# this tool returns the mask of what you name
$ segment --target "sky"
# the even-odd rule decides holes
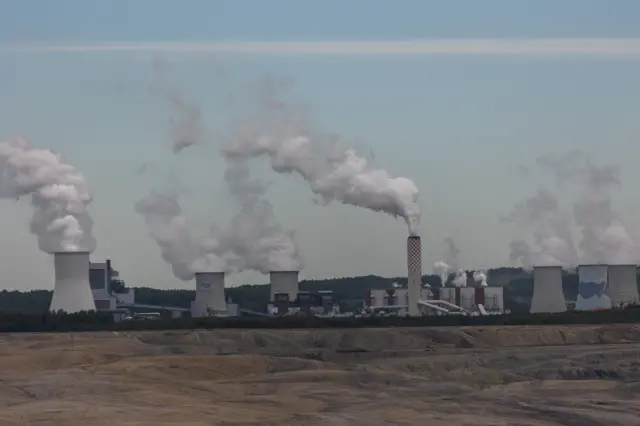
[[[23,136],[39,147],[55,150],[86,176],[95,200],[89,205],[99,246],[92,256],[96,261],[109,257],[129,285],[187,289],[193,285],[175,279],[134,209],[135,200],[172,177],[188,190],[180,200],[196,233],[213,221],[224,223],[234,209],[222,177],[225,165],[218,154],[221,134],[263,76],[272,75],[292,80],[291,96],[309,105],[315,125],[341,136],[394,175],[412,178],[420,190],[424,271],[443,256],[444,238],[453,237],[460,251],[459,263],[465,268],[484,268],[508,264],[508,244],[520,231],[499,222],[517,202],[535,189],[535,183],[519,180],[518,165],[530,165],[537,156],[579,149],[602,161],[621,166],[623,183],[615,203],[631,232],[640,234],[640,204],[637,200],[640,96],[640,4],[636,1],[547,0],[345,1],[153,0],[90,2],[83,0],[0,0],[0,140]],[[269,196],[281,225],[295,231],[305,262],[301,277],[320,278],[374,274],[393,277],[406,274],[406,225],[392,217],[344,205],[316,206],[306,185],[294,177],[277,175],[256,159],[254,173],[270,182]],[[0,272],[0,288],[52,288],[52,260],[39,250],[29,230],[30,204],[2,199],[0,255],[5,266]],[[170,108],[157,92],[159,58],[169,67],[167,81],[200,106],[207,131],[206,141],[176,156],[169,149]],[[264,275],[245,273],[229,278],[231,284],[268,282]],[[144,177],[135,172],[145,162],[155,165]]]

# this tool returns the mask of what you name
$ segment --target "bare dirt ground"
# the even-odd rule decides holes
[[[22,334],[0,335],[0,426],[48,425],[77,426],[102,425],[137,426],[256,425],[331,425],[344,426],[411,425],[427,426],[472,425],[561,425],[578,426],[601,425],[640,425],[640,325],[610,325],[606,326],[433,328],[405,328],[346,330],[237,330],[62,334]]]

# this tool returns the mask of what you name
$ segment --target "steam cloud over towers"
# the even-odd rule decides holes
[[[560,156],[542,156],[536,160],[536,170],[545,173],[553,178],[557,187],[565,189],[577,189],[577,195],[571,206],[562,205],[558,196],[547,189],[541,188],[532,196],[516,205],[504,221],[517,224],[532,231],[533,242],[529,243],[522,239],[511,241],[511,260],[520,262],[525,268],[537,265],[574,265],[578,263],[601,263],[620,264],[637,263],[640,253],[635,239],[626,228],[619,215],[612,207],[612,191],[621,185],[618,167],[611,165],[596,165],[584,154],[577,151]],[[571,228],[572,224],[576,225],[580,233],[579,244],[575,243]]]
[[[48,253],[71,251],[85,251],[92,252],[95,248],[96,242],[92,234],[93,222],[86,208],[91,201],[87,183],[83,175],[76,171],[71,165],[64,163],[61,156],[49,150],[35,148],[26,140],[20,139],[13,142],[0,141],[0,197],[16,199],[26,196],[30,197],[34,213],[30,223],[30,231],[37,236],[39,249]]]
[[[302,266],[302,259],[293,232],[284,230],[276,221],[273,209],[266,196],[266,187],[259,181],[251,178],[248,163],[244,159],[226,158],[226,170],[224,176],[230,194],[236,202],[237,208],[227,226],[222,228],[212,225],[209,234],[201,238],[193,238],[190,234],[186,220],[181,211],[177,194],[165,195],[153,193],[140,200],[136,205],[136,211],[144,217],[152,236],[161,249],[163,259],[173,266],[174,275],[183,280],[191,280],[195,272],[241,271],[252,270],[264,273],[274,270],[299,270]],[[204,140],[204,127],[201,122],[202,115],[198,106],[188,101],[173,87],[165,87],[162,91],[168,100],[173,112],[171,123],[172,150],[175,155]]]
[[[419,192],[412,180],[402,177],[392,177],[386,170],[372,166],[366,158],[358,155],[354,149],[347,148],[333,135],[322,135],[314,132],[308,116],[302,107],[290,104],[276,96],[277,88],[271,80],[267,80],[262,88],[261,104],[256,119],[249,122],[244,122],[235,128],[233,140],[222,150],[227,158],[242,158],[246,159],[266,156],[270,157],[272,169],[279,173],[296,173],[308,183],[312,191],[325,204],[335,200],[347,204],[402,217],[407,222],[410,234],[415,236],[421,212],[417,202]]]

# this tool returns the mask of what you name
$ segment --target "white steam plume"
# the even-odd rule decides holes
[[[505,221],[532,228],[535,240],[531,245],[522,240],[516,240],[511,243],[511,260],[518,260],[526,267],[537,265],[557,265],[566,266],[578,263],[637,263],[640,256],[637,243],[624,225],[620,217],[613,207],[612,191],[621,185],[618,167],[610,165],[602,166],[596,165],[582,152],[574,151],[559,156],[545,155],[538,158],[535,163],[538,171],[552,174],[558,187],[573,185],[578,187],[578,197],[572,203],[572,217],[562,211],[558,198],[548,190],[538,190],[537,194],[517,205]],[[581,235],[579,246],[580,254],[573,241],[570,218],[577,226]]]
[[[323,136],[313,131],[307,115],[302,107],[289,104],[276,96],[277,86],[272,80],[267,79],[262,89],[261,103],[257,119],[236,127],[234,140],[223,149],[223,154],[229,158],[242,158],[246,159],[264,156],[270,157],[272,169],[279,173],[296,173],[307,181],[313,193],[320,197],[320,201],[325,204],[335,200],[343,203],[389,214],[395,217],[402,217],[407,222],[410,234],[416,234],[421,212],[417,202],[419,192],[412,180],[402,177],[392,177],[386,170],[374,167],[365,157],[358,155],[354,149],[344,147],[335,135]]]
[[[237,269],[241,271],[246,270],[253,270],[265,273],[271,271],[300,270],[302,266],[301,256],[292,231],[284,231],[276,221],[272,206],[265,197],[266,189],[259,181],[251,179],[248,165],[245,160],[237,159],[227,159],[227,169],[225,177],[229,190],[239,204],[239,210],[230,222],[229,227],[221,234],[221,244],[224,249],[232,252],[238,258]]]
[[[202,114],[200,106],[198,104],[186,99],[184,95],[164,78],[166,73],[170,69],[170,65],[160,57],[156,57],[154,63],[154,67],[160,79],[154,87],[167,101],[171,110],[171,116],[169,121],[171,141],[171,148],[173,153],[177,154],[186,148],[200,143],[205,137],[205,131],[202,122]]]
[[[612,191],[621,186],[620,173],[619,167],[614,165],[597,166],[583,153],[575,152],[558,157],[544,156],[539,158],[537,163],[540,168],[554,173],[558,184],[573,183],[578,184],[580,188],[579,196],[573,207],[574,219],[581,232],[580,246],[583,256],[582,263],[637,263],[640,256],[637,243],[625,226],[617,212],[613,209]]]
[[[221,256],[221,251],[219,243],[213,234],[197,240],[191,236],[179,204],[177,194],[162,194],[155,191],[138,201],[135,206],[135,211],[143,216],[151,236],[157,243],[161,251],[162,258],[171,265],[174,274],[177,278],[187,281],[193,279],[194,272],[218,272],[227,270],[227,259]]]
[[[272,207],[266,198],[266,189],[260,182],[251,179],[246,161],[231,159],[227,159],[227,168],[225,176],[229,191],[239,205],[238,210],[225,229],[218,229],[213,225],[209,234],[199,239],[194,239],[190,235],[179,205],[177,195],[161,195],[154,193],[138,202],[135,209],[144,216],[152,236],[160,247],[163,259],[171,264],[176,277],[185,280],[191,280],[195,272],[253,270],[264,273],[274,270],[301,270],[302,263],[293,232],[284,231],[276,222]],[[198,113],[183,121],[181,127],[183,135],[202,135],[201,115]],[[170,103],[177,115],[184,112],[183,96],[174,89],[164,89]],[[197,137],[180,139],[174,137],[172,150],[175,155],[198,142]],[[200,111],[197,106],[193,105],[189,111]]]
[[[448,237],[444,239],[443,243],[445,247],[444,260],[436,261],[433,265],[434,273],[440,277],[442,286],[445,286],[448,280],[450,271],[458,268],[458,258],[460,251],[457,246],[453,237]]]
[[[0,197],[16,199],[25,196],[30,196],[34,213],[30,223],[30,231],[37,236],[39,249],[48,253],[64,251],[94,251],[97,244],[92,234],[93,222],[87,210],[87,206],[92,200],[85,178],[70,165],[64,163],[61,156],[49,150],[36,148],[23,138],[12,142],[0,141]]]
[[[456,273],[453,280],[452,281],[453,286],[458,287],[466,287],[467,283],[467,274],[465,270],[461,269],[456,272]]]
[[[444,286],[446,285],[448,280],[450,267],[448,264],[443,261],[436,261],[433,265],[433,270],[435,274],[439,276],[441,281],[441,285]]]
[[[545,189],[539,189],[534,195],[517,204],[509,215],[503,219],[504,222],[511,223],[532,230],[534,243],[530,244],[523,240],[515,240],[510,243],[510,257],[512,262],[519,262],[522,266],[529,268],[535,265],[566,265],[575,264],[578,256],[570,229],[570,223],[561,210],[557,197]]]
[[[479,270],[478,271],[474,271],[473,276],[473,278],[474,282],[478,283],[480,287],[486,287],[488,286],[487,279],[487,275],[485,271]]]

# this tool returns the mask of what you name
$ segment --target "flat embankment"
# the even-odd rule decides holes
[[[262,425],[340,426],[415,425],[423,426],[486,425],[608,425],[640,425],[640,325],[608,325],[600,326],[545,326],[293,330],[236,330],[46,334],[0,334],[0,426],[47,425],[76,426],[107,425],[131,426]]]

